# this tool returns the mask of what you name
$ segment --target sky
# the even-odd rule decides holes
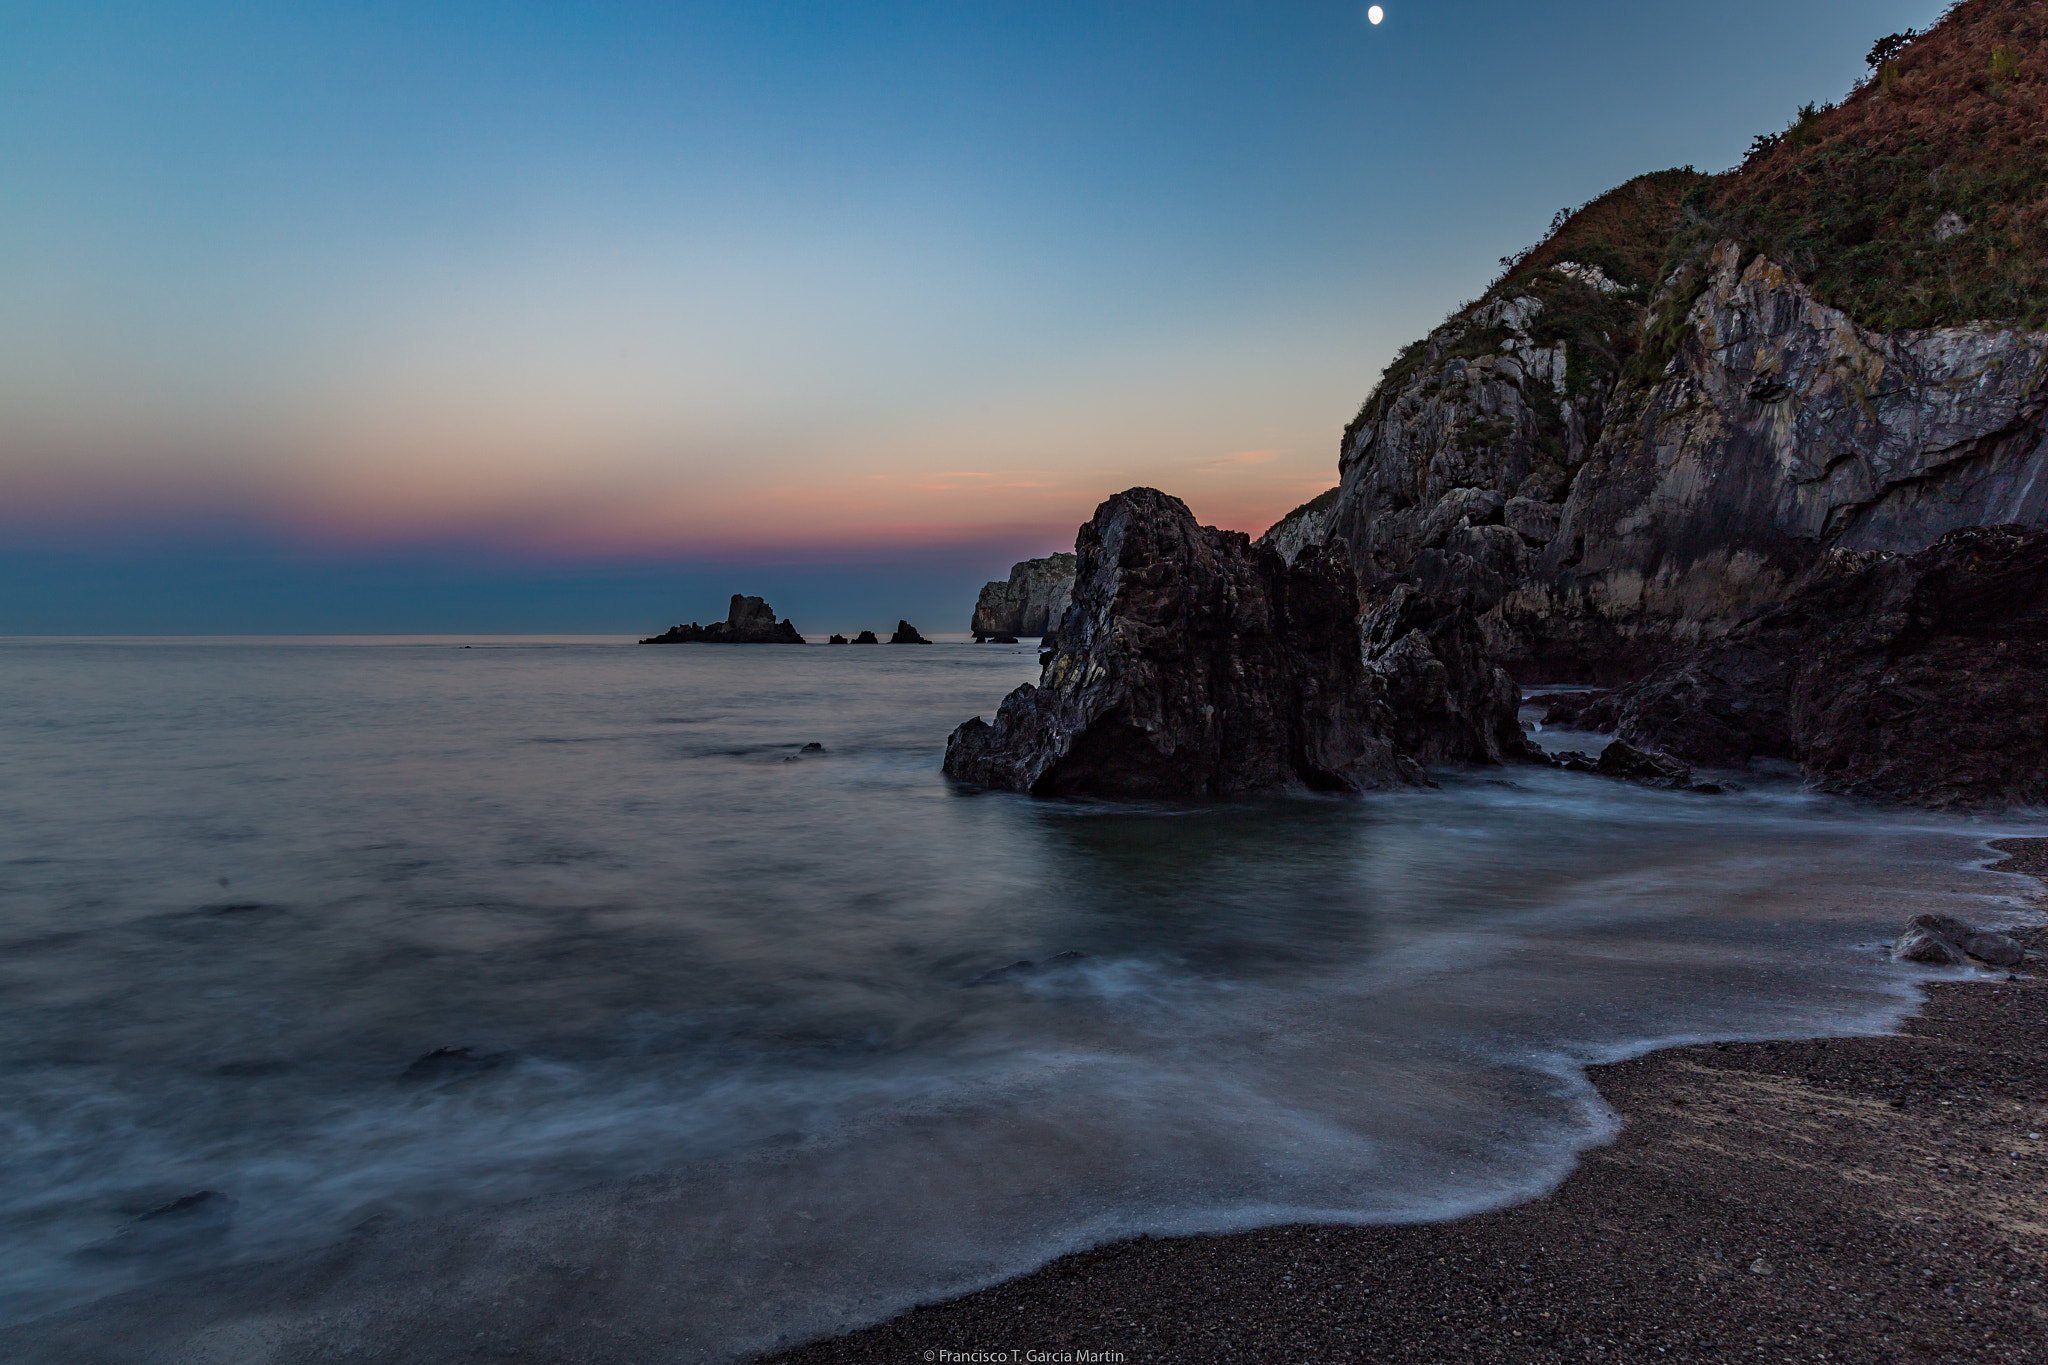
[[[1022,557],[1063,549],[1104,496],[1143,483],[1181,495],[1203,521],[1253,533],[1334,483],[1338,436],[1393,353],[1471,297],[1553,217],[1638,173],[1682,164],[1720,171],[1807,100],[1840,98],[1874,37],[1936,18],[1933,0],[1727,0],[1713,7],[1623,0],[1384,0],[1383,24],[1340,2],[554,3],[367,0],[0,3],[0,634],[646,630],[721,616],[732,591],[763,593],[803,629],[963,627],[977,587]]]

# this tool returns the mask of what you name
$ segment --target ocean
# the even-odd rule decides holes
[[[1434,790],[1200,804],[1056,802],[952,788],[938,771],[947,732],[1037,673],[1031,645],[642,647],[614,638],[404,638],[0,640],[0,1324],[23,1358],[71,1361],[732,1361],[986,1284],[1101,1240],[1274,1224],[1442,1219],[1539,1195],[1615,1125],[1581,1068],[1681,1040],[1882,1032],[1911,1012],[1928,971],[1890,963],[1882,948],[1916,910],[2010,923],[2021,914],[2017,882],[1981,872],[1986,840],[2043,825],[1861,806],[1749,773],[1725,796],[1657,792],[1584,775],[1524,768],[1440,773]],[[1598,747],[1598,737],[1547,733],[1550,747]]]

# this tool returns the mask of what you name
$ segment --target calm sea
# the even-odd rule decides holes
[[[1879,950],[1913,910],[2011,918],[2016,884],[1978,871],[1984,838],[2039,828],[1855,807],[1764,780],[1724,797],[1666,794],[1545,770],[1444,775],[1436,791],[1203,805],[1058,803],[951,789],[938,772],[946,732],[1037,672],[1031,647],[640,647],[614,639],[305,639],[0,641],[0,1320],[27,1358],[74,1361],[725,1361],[989,1282],[1100,1239],[1286,1221],[1435,1219],[1540,1193],[1613,1124],[1579,1068],[1671,1040],[1886,1029],[1913,1007],[1915,976]]]

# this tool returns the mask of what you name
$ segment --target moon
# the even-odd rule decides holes
[[[1376,26],[1384,20],[1384,9],[1379,5],[1371,5],[1367,12],[1367,17],[1370,23]]]

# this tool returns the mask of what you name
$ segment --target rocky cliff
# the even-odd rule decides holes
[[[805,640],[787,619],[779,621],[763,598],[734,594],[730,600],[728,619],[702,627],[695,623],[679,624],[660,635],[640,640],[642,644],[667,643],[771,643],[804,644]]]
[[[1343,437],[1334,506],[1267,533],[1277,549],[1321,540],[1347,546],[1372,603],[1404,584],[1470,601],[1491,652],[1525,678],[1630,679],[1772,606],[1830,549],[1912,553],[1958,526],[2048,523],[2048,139],[2040,136],[2048,7],[2042,0],[1968,0],[1837,108],[1809,107],[1786,133],[1762,139],[1744,167],[1719,178],[1678,171],[1643,177],[1568,215],[1480,298],[1397,358]]]
[[[1442,760],[1489,762],[1526,755],[1511,681],[1479,653],[1477,630],[1457,603],[1408,592],[1382,610],[1362,641],[1356,581],[1341,547],[1310,547],[1290,562],[1241,534],[1198,525],[1183,502],[1141,487],[1105,501],[1077,538],[1078,570],[1071,602],[1036,686],[1025,684],[1004,700],[993,725],[975,717],[949,738],[944,770],[957,781],[1036,794],[1129,797],[1223,797],[1296,785],[1318,790],[1355,790],[1421,782],[1425,764]]]
[[[971,619],[970,629],[976,636],[1042,636],[1055,629],[1068,604],[1075,579],[1077,563],[1074,553],[1058,553],[1044,558],[1023,561],[1013,566],[1007,581],[987,583],[981,591]]]
[[[1817,786],[1859,795],[1936,805],[2039,804],[2048,797],[2048,530],[2007,526],[1960,529],[1913,555],[1833,549],[1801,576],[1783,603],[1594,705],[1591,723],[1612,723],[1624,739],[1701,763],[1732,765],[1763,756],[1796,761]]]

